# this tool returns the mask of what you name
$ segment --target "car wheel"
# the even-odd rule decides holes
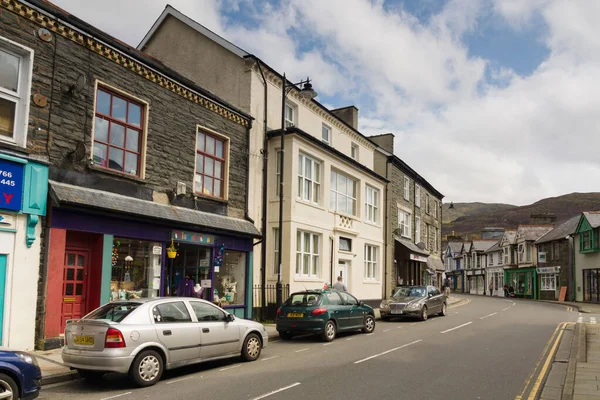
[[[80,377],[87,380],[92,381],[97,381],[101,380],[104,374],[104,372],[100,371],[95,371],[78,369],[77,371]]]
[[[163,359],[155,350],[146,350],[138,354],[134,360],[130,369],[129,376],[138,386],[143,387],[151,386],[160,380],[163,372]]]
[[[280,331],[279,334],[280,338],[283,340],[287,341],[292,339],[293,337],[293,333],[289,331]]]
[[[245,361],[254,361],[259,358],[260,354],[261,354],[262,344],[260,339],[256,333],[250,333],[246,338],[243,345],[242,352],[242,356]]]
[[[324,329],[321,335],[322,340],[328,342],[329,342],[333,341],[336,335],[336,326],[334,322],[330,320],[325,324],[325,325]]]
[[[0,374],[0,398],[5,399],[15,399],[15,400],[20,398],[18,387],[15,381],[9,376],[5,374]]]
[[[371,333],[374,331],[375,327],[375,320],[373,316],[372,315],[368,315],[365,317],[365,321],[363,329],[362,327],[362,332],[365,333]]]
[[[446,316],[447,314],[447,307],[446,303],[443,303],[442,306],[442,308],[439,314],[438,315],[442,316]]]
[[[421,321],[426,321],[428,317],[427,305],[426,307],[425,304],[421,310],[421,314],[420,317]]]

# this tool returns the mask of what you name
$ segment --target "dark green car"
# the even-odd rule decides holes
[[[290,340],[295,334],[308,333],[315,333],[321,335],[322,340],[329,342],[335,338],[337,332],[361,329],[365,333],[372,333],[375,328],[375,318],[373,308],[358,300],[348,293],[330,289],[323,290],[309,290],[301,292],[293,293],[277,311],[276,328],[282,340]]]

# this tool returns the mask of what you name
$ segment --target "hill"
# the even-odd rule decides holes
[[[583,211],[600,210],[600,193],[574,193],[557,197],[547,198],[526,206],[511,206],[506,204],[460,203],[454,204],[454,210],[449,209],[449,204],[443,204],[443,220],[442,232],[444,236],[454,233],[458,236],[467,235],[478,235],[483,227],[492,227],[515,228],[520,224],[529,223],[531,213],[553,213],[557,216],[555,224],[559,224]],[[446,217],[452,218],[453,214],[459,216],[448,222]]]

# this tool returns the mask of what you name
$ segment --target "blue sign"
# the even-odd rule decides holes
[[[0,159],[0,209],[15,211],[20,211],[22,206],[22,200],[24,176],[24,165],[3,159]]]

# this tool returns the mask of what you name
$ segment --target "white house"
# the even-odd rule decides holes
[[[485,273],[488,291],[488,295],[504,297],[504,292],[503,288],[504,284],[503,251],[501,244],[501,239],[494,244],[494,245],[487,249],[484,253],[487,259],[486,264],[486,273]],[[491,293],[489,293],[490,287],[491,289]]]

